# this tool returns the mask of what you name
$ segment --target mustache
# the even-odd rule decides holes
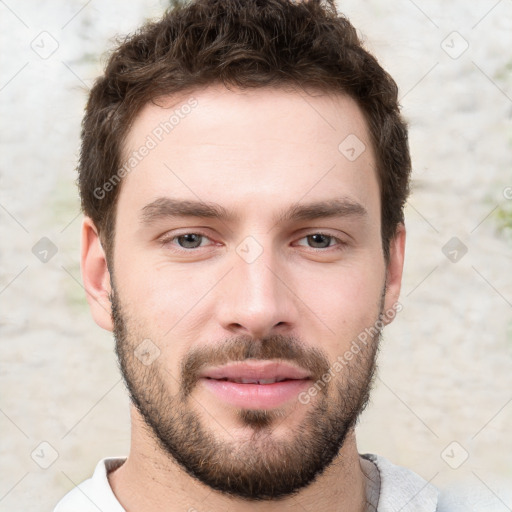
[[[184,398],[190,394],[198,381],[201,370],[208,366],[220,366],[234,362],[241,362],[249,359],[268,360],[281,360],[292,363],[308,371],[312,376],[315,382],[328,372],[330,365],[329,361],[324,352],[315,347],[307,347],[299,338],[280,335],[273,335],[259,340],[255,340],[249,336],[242,335],[228,340],[219,345],[211,346],[205,346],[191,350],[181,364],[181,393]]]

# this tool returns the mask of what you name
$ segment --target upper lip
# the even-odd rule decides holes
[[[207,367],[198,375],[203,378],[220,379],[242,379],[265,380],[306,379],[310,378],[310,372],[285,362],[261,361],[243,361],[245,362],[231,363],[218,367]]]

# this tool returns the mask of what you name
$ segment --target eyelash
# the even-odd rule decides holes
[[[201,248],[202,246],[187,249],[171,244],[174,240],[187,235],[197,235],[205,238],[210,239],[207,235],[201,232],[191,231],[168,237],[163,237],[160,241],[161,247],[173,245],[172,251],[179,253],[191,253]],[[340,250],[344,249],[347,243],[338,238],[333,235],[319,231],[314,231],[303,236],[299,240],[315,235],[321,235],[329,238],[334,241],[338,241],[338,246],[335,245],[324,248],[307,247],[311,250],[315,252],[319,251],[323,252],[327,252],[328,249]]]

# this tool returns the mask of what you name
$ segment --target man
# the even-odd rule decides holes
[[[381,330],[398,313],[405,244],[403,206],[409,192],[410,161],[406,125],[399,113],[396,83],[362,47],[355,30],[330,2],[277,0],[198,0],[169,11],[160,21],[147,25],[117,48],[90,94],[83,125],[79,180],[84,218],[82,229],[82,275],[92,313],[98,325],[114,333],[121,370],[131,398],[132,438],[129,457],[100,460],[92,477],[62,499],[54,511],[290,511],[294,510],[353,511],[435,511],[438,491],[417,475],[376,455],[358,454],[354,427],[369,398]]]

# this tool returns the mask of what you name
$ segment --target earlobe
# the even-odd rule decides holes
[[[93,318],[99,326],[109,331],[113,330],[111,310],[111,305],[109,296],[111,292],[110,277],[105,254],[96,228],[93,222],[89,217],[85,217],[82,223],[81,240],[81,267],[83,283],[86,293],[86,297],[90,307]]]
[[[383,320],[385,324],[389,324],[394,319],[396,311],[401,310],[397,307],[400,294],[403,271],[405,251],[406,232],[404,224],[400,223],[397,227],[394,238],[390,241],[390,253],[389,260],[386,271],[386,280],[387,284],[384,308],[384,316]],[[390,315],[385,313],[390,311]]]

